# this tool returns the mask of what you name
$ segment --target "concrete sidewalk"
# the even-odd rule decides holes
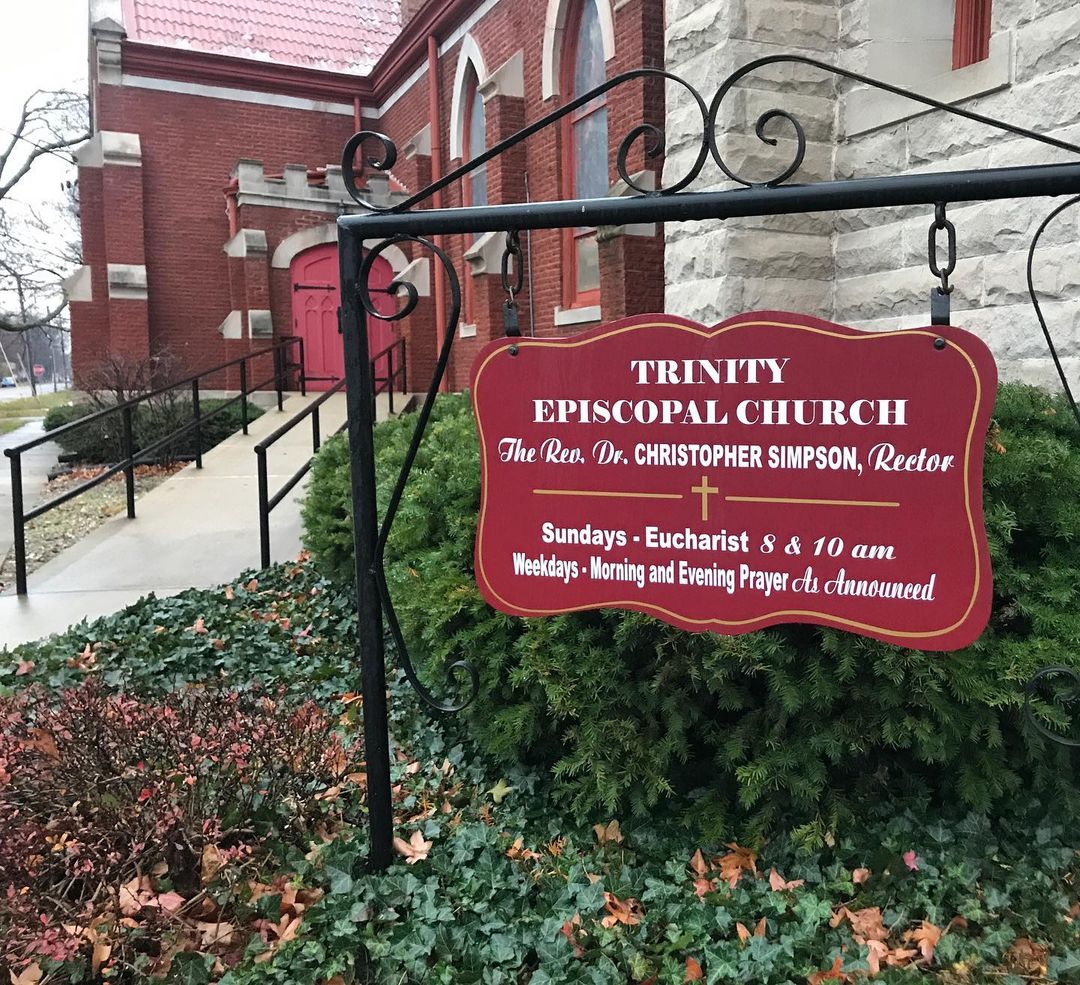
[[[115,612],[150,592],[168,596],[189,587],[210,587],[235,578],[245,569],[259,567],[258,498],[255,445],[319,396],[290,395],[281,414],[273,408],[251,424],[249,435],[236,434],[204,455],[204,469],[190,465],[140,498],[136,503],[137,518],[113,517],[77,544],[30,575],[28,597],[0,596],[0,647],[11,646],[58,632],[79,620]],[[270,496],[311,457],[311,420],[304,420],[268,452]],[[299,553],[301,532],[299,504],[306,482],[301,482],[271,513],[271,544],[273,560],[289,559]],[[346,420],[345,395],[336,393],[320,409],[321,434],[328,436]],[[379,420],[388,417],[385,393],[377,406]]]

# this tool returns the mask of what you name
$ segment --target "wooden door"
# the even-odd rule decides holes
[[[342,338],[338,330],[337,315],[340,291],[337,245],[330,243],[311,248],[297,255],[291,263],[294,333],[304,339],[305,367],[309,390],[326,390],[345,375]],[[393,342],[396,336],[390,322],[368,318],[369,354],[376,355]],[[372,290],[386,287],[393,278],[393,270],[386,259],[378,256],[372,266],[370,280]],[[395,303],[391,297],[373,294],[379,310],[393,310]]]

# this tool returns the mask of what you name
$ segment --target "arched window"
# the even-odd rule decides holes
[[[486,148],[486,123],[484,103],[479,88],[479,80],[471,63],[467,69],[464,93],[464,112],[462,160],[466,162],[480,155]],[[469,206],[480,206],[488,204],[486,164],[467,175],[464,182],[464,205]]]
[[[484,102],[479,89],[479,80],[471,61],[467,66],[463,89],[462,142],[462,161],[467,162],[482,154],[486,147],[486,122]],[[464,177],[462,194],[464,207],[488,205],[487,180],[487,166],[483,165]],[[464,278],[463,315],[465,323],[476,324],[477,317],[473,277],[467,274]],[[467,250],[479,235],[465,237],[463,247]]]
[[[604,198],[609,193],[607,104],[605,96],[600,96],[575,110],[565,118],[563,176],[566,193],[573,198]],[[566,45],[561,62],[562,73],[561,90],[568,102],[606,81],[604,44],[597,0],[578,0],[568,17],[565,36]],[[580,306],[599,303],[600,290],[599,260],[595,229],[578,228],[566,232],[564,242],[564,301],[567,305]]]

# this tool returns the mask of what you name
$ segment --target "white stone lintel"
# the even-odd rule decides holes
[[[555,307],[553,313],[553,322],[556,327],[572,326],[600,322],[602,318],[602,310],[600,305],[588,306],[564,309],[559,306]]]
[[[419,257],[409,263],[394,276],[394,280],[411,284],[419,297],[428,297],[431,292],[430,260],[426,257]]]
[[[97,168],[109,165],[140,167],[142,163],[140,134],[109,131],[97,131],[75,154],[76,162],[80,167]]]
[[[404,160],[410,160],[418,156],[431,156],[431,128],[429,122],[405,144],[402,152]]]
[[[224,244],[223,251],[228,257],[243,258],[253,255],[265,255],[268,251],[268,245],[265,231],[260,229],[242,228]]]
[[[242,313],[237,310],[232,310],[226,317],[218,327],[218,331],[221,336],[226,339],[238,339],[242,338],[243,330],[243,320]]]
[[[911,90],[949,104],[954,104],[1006,88],[1011,82],[1013,35],[1010,30],[992,34],[988,59],[907,86]],[[847,97],[844,107],[845,135],[850,138],[933,111],[933,108],[888,92],[866,87],[852,91]]]
[[[478,87],[482,98],[485,103],[498,96],[515,97],[524,97],[523,51],[519,49],[487,78]]]
[[[69,302],[87,302],[92,301],[92,287],[91,266],[83,265],[74,270],[69,276],[62,281],[63,290]]]
[[[146,300],[148,295],[148,287],[147,274],[145,265],[121,264],[115,264],[109,263],[107,269],[110,299],[141,300]]]
[[[480,235],[469,248],[465,250],[464,257],[470,268],[470,274],[475,277],[488,273],[500,273],[505,235],[499,232],[492,231]]]

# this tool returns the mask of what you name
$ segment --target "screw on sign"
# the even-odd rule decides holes
[[[476,547],[477,582],[489,604],[508,613],[534,617],[601,607],[641,610],[687,630],[734,634],[792,622],[833,626],[904,646],[933,650],[955,650],[976,640],[989,618],[992,582],[982,511],[982,451],[996,386],[996,368],[987,346],[963,330],[942,326],[872,334],[787,312],[756,312],[709,327],[670,315],[639,316],[600,327],[573,339],[518,339],[494,341],[480,353],[473,368],[472,391],[481,446],[482,500]]]

